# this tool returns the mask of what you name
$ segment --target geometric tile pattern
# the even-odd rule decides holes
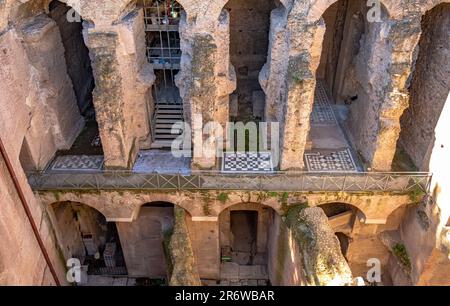
[[[235,173],[249,173],[268,172],[273,171],[272,161],[272,157],[270,152],[246,152],[248,153],[240,152],[236,153],[232,152],[224,152],[224,155],[222,159],[222,172]]]
[[[321,152],[313,152],[305,153],[305,158],[308,170],[312,172],[357,172],[357,167],[351,154],[350,150],[348,148],[346,149],[333,151]]]
[[[337,122],[328,97],[325,89],[321,81],[317,81],[314,100],[313,109],[311,116],[311,124],[332,125],[336,124]]]
[[[53,163],[50,169],[56,171],[61,170],[78,170],[76,171],[85,170],[89,171],[92,170],[101,170],[103,166],[104,158],[103,156],[71,155],[65,156],[58,156]]]

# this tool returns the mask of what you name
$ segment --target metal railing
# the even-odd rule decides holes
[[[188,175],[182,174],[135,173],[124,171],[74,172],[41,172],[29,173],[28,178],[32,189],[36,191],[65,190],[241,190],[264,191],[311,192],[338,192],[342,191],[349,192],[384,192],[405,193],[418,191],[428,193],[432,174],[426,173],[393,172],[385,173],[378,172],[326,173],[298,172],[278,172],[263,174],[227,174],[216,171],[193,171]]]

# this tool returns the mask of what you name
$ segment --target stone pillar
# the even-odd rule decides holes
[[[84,121],[79,112],[71,81],[67,73],[63,46],[58,28],[53,20],[42,14],[26,20],[4,32],[0,37],[0,42],[3,51],[0,57],[0,77],[2,81],[0,85],[0,90],[2,94],[0,106],[5,121],[10,120],[17,123],[13,130],[8,130],[17,142],[18,152],[24,141],[28,149],[33,169],[42,170],[53,157],[57,150],[70,148],[84,125]]]
[[[202,279],[220,279],[220,259],[219,224],[218,220],[213,221],[201,218],[203,217],[194,218],[190,222],[188,219],[188,225],[193,248],[196,262],[198,263],[198,270],[199,274]]]
[[[407,19],[397,20],[391,23],[387,33],[380,32],[379,42],[374,47],[377,51],[372,53],[371,63],[375,67],[369,77],[373,90],[367,93],[370,97],[369,105],[364,106],[367,108],[365,122],[372,122],[365,125],[357,145],[364,158],[374,170],[385,171],[390,171],[400,131],[400,118],[409,103],[409,80],[414,60],[414,51],[418,43],[421,31],[420,26],[420,17],[414,16]],[[378,67],[380,52],[389,57],[388,66],[382,70]],[[381,43],[389,38],[389,44]],[[375,132],[372,127],[376,127]]]
[[[145,58],[145,41],[142,11],[133,11],[126,16],[113,26],[104,26],[97,28],[85,27],[84,34],[86,43],[90,50],[90,54],[96,86],[93,94],[97,120],[102,141],[105,158],[105,167],[109,169],[130,169],[135,161],[138,152],[143,142],[143,147],[147,148],[151,141],[150,136],[150,125],[151,99],[149,90],[155,78],[152,70]]]
[[[216,158],[205,156],[200,150],[215,150],[218,139],[209,135],[201,135],[201,130],[205,124],[212,121],[221,124],[224,128],[229,116],[229,102],[228,95],[235,90],[236,83],[234,70],[229,61],[229,12],[223,11],[213,27],[209,28],[196,27],[195,21],[187,19],[184,13],[180,22],[180,31],[182,55],[180,72],[176,77],[176,83],[180,90],[180,94],[183,100],[185,113],[185,121],[190,124],[193,132],[198,133],[194,138],[194,156],[192,160],[193,167],[200,168],[211,168],[215,166]],[[201,118],[201,125],[194,125],[194,121]],[[201,138],[204,142],[203,146],[199,143]],[[210,141],[206,141],[209,137]]]
[[[294,13],[288,17],[289,45],[289,59],[287,71],[287,78],[286,99],[283,106],[282,113],[283,119],[280,128],[280,141],[281,147],[280,166],[281,170],[294,169],[302,169],[304,165],[303,157],[308,135],[310,128],[310,117],[313,106],[316,81],[314,76],[320,60],[321,46],[325,30],[325,26],[323,21],[309,23],[301,19]],[[297,33],[303,33],[301,36]]]
[[[286,83],[285,84],[288,60],[287,53],[288,55],[288,46],[286,26],[286,10],[283,8],[277,8],[271,12],[269,40],[269,50],[267,63],[263,67],[259,76],[259,82],[266,96],[265,117],[265,122],[280,122],[282,110],[280,106],[283,103]]]

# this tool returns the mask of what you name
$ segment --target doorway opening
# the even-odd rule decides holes
[[[89,50],[85,44],[83,37],[83,19],[79,22],[69,22],[67,19],[67,14],[71,7],[57,0],[53,0],[49,5],[49,17],[55,21],[59,29],[62,41],[65,51],[65,59],[68,74],[72,81],[74,91],[79,111],[85,120],[85,126],[69,150],[59,151],[56,155],[103,155],[103,151],[93,102],[93,92],[95,84],[91,63],[89,55]]]
[[[267,59],[269,43],[270,19],[271,11],[283,5],[277,0],[249,0],[245,1],[239,0],[231,0],[224,6],[230,15],[230,56],[231,62],[236,69],[237,79],[237,89],[231,94],[230,101],[231,105],[230,110],[235,110],[230,112],[230,122],[246,122],[259,121],[264,119],[265,104],[265,95],[259,83],[259,74]]]
[[[170,149],[173,140],[181,134],[181,129],[178,134],[172,133],[172,127],[175,123],[184,121],[183,109],[183,105],[179,90],[175,83],[175,76],[179,72],[182,53],[180,43],[179,24],[184,11],[181,5],[177,2],[173,0],[140,0],[144,10],[145,31],[148,62],[152,63],[156,77],[152,92],[155,103],[152,124],[153,143],[151,149]]]
[[[242,265],[252,265],[257,251],[256,247],[257,233],[258,211],[232,211],[230,214],[230,224],[232,241],[231,242],[231,247],[232,261]]]

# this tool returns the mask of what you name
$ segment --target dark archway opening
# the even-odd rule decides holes
[[[86,45],[83,38],[83,21],[81,17],[77,21],[70,22],[67,17],[69,12],[72,8],[59,1],[55,0],[49,4],[49,17],[53,19],[58,26],[65,52],[65,57],[67,72],[72,81],[74,91],[76,98],[78,108],[85,121],[85,126],[76,140],[69,150],[58,152],[58,155],[103,155],[103,151],[99,134],[98,124],[96,120],[95,110],[93,102],[93,92],[95,84],[91,63],[89,55],[89,50]]]
[[[152,91],[154,103],[154,111],[152,115],[152,132],[153,142],[151,148],[156,149],[167,149],[171,148],[171,143],[178,135],[172,133],[172,127],[174,123],[184,121],[183,104],[179,89],[175,83],[175,77],[181,69],[181,55],[182,57],[180,34],[180,22],[185,9],[175,0],[139,0],[138,4],[143,7],[145,28],[146,45],[148,61],[152,64],[156,78]]]
[[[231,0],[223,7],[230,13],[230,56],[231,62],[235,68],[237,79],[237,90],[230,96],[231,103],[237,104],[237,114],[230,114],[230,121],[238,121],[247,122],[263,119],[265,106],[265,95],[259,83],[259,74],[267,59],[269,42],[270,20],[270,15],[272,10],[283,5],[277,0],[249,0],[245,1],[239,0]]]
[[[59,242],[66,259],[74,258],[78,258],[83,266],[83,271],[90,275],[103,275],[114,276],[127,275],[127,271],[121,243],[115,222],[107,222],[106,218],[98,211],[84,204],[72,202],[61,202],[52,205],[53,212],[57,223]]]
[[[249,265],[253,264],[253,260],[257,252],[256,246],[257,240],[257,235],[258,211],[232,211],[230,214],[230,226],[232,238],[231,252],[232,254],[232,261],[244,265]]]
[[[167,247],[171,236],[174,224],[174,204],[165,202],[152,202],[144,205],[140,208],[139,215],[133,222],[129,223],[123,222],[117,225],[123,241],[124,251],[124,255],[127,262],[127,268],[129,276],[137,278],[137,284],[148,286],[168,284],[167,280],[170,269],[168,265],[170,261],[168,257]]]

